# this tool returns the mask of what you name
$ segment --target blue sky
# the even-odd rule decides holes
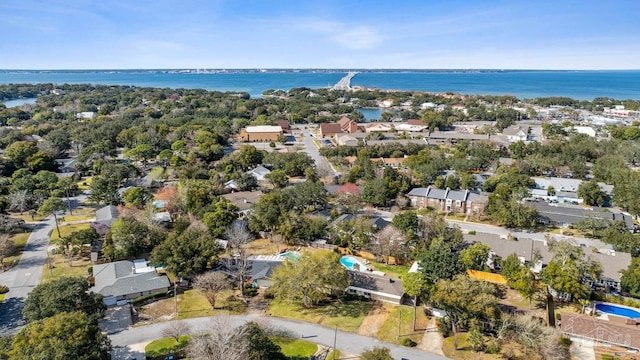
[[[505,69],[640,69],[640,1],[564,0],[499,1],[425,0],[406,1],[236,0],[9,0],[0,2],[0,69],[115,69],[138,68],[482,68]]]

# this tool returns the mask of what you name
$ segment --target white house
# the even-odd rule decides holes
[[[259,166],[258,166],[252,170],[251,170],[246,173],[250,174],[255,177],[257,181],[265,181],[266,179],[266,175],[268,175],[271,171],[260,164]]]

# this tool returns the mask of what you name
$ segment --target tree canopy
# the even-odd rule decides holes
[[[105,307],[102,302],[102,295],[92,293],[88,293],[89,285],[86,280],[78,277],[61,277],[36,286],[26,299],[23,314],[28,321],[34,321],[46,318],[62,312],[71,312],[80,311],[86,314],[91,319],[100,319],[104,314]]]

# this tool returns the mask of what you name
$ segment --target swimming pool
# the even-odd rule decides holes
[[[635,310],[630,308],[612,305],[610,304],[598,303],[596,305],[596,309],[604,313],[625,317],[630,318],[640,318],[640,311]]]
[[[286,252],[278,255],[282,258],[291,261],[296,261],[298,260],[300,256],[298,252],[294,251],[288,251]]]
[[[361,263],[359,260],[354,257],[350,256],[344,256],[340,258],[340,263],[344,266],[349,270],[365,272],[367,268],[365,264]]]

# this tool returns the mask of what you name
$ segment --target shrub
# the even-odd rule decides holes
[[[438,330],[444,338],[451,336],[452,326],[450,318],[446,317],[443,318],[439,319],[438,325]]]
[[[561,314],[559,313],[555,313],[555,316],[556,320],[560,321],[561,319]]]
[[[9,288],[5,285],[0,285],[0,294],[4,294],[9,292]]]
[[[467,233],[470,235],[476,235],[476,231],[475,230],[471,230]]]
[[[493,338],[485,347],[485,352],[488,354],[498,354],[501,350],[501,346],[500,342],[497,339]]]
[[[561,337],[559,340],[560,345],[569,346],[570,346],[572,342],[569,338],[565,337]]]
[[[406,347],[414,347],[418,344],[416,342],[409,338],[403,338],[401,342],[401,346],[402,345]]]

